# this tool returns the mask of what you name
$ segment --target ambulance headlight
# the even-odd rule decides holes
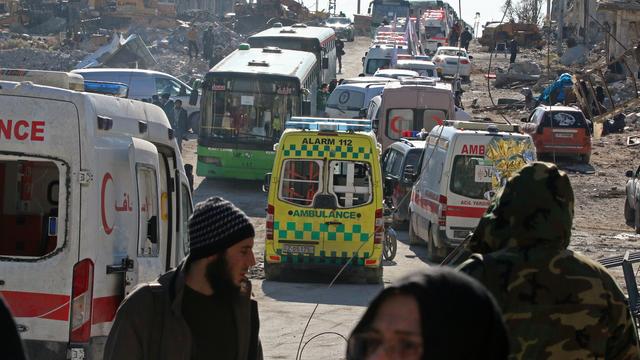
[[[202,162],[206,164],[217,166],[222,166],[221,159],[217,157],[212,157],[202,156],[198,159]]]

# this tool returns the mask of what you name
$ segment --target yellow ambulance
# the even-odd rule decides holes
[[[268,190],[267,223],[264,263],[267,280],[287,277],[292,268],[296,270],[331,268],[338,269],[351,260],[350,266],[363,276],[367,282],[380,282],[382,277],[381,255],[384,230],[382,177],[380,163],[380,146],[377,142],[369,120],[313,118],[294,117],[286,123],[286,127],[276,148],[276,156],[272,173],[267,175],[264,186]]]

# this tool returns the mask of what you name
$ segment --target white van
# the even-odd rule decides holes
[[[327,116],[333,118],[356,118],[360,117],[360,111],[367,106],[373,97],[380,95],[385,87],[385,83],[358,83],[354,84],[339,85],[335,88],[328,99],[326,109]]]
[[[427,242],[428,258],[433,261],[438,261],[445,257],[452,248],[460,244],[470,232],[474,230],[489,204],[491,198],[497,189],[502,186],[511,174],[536,158],[534,145],[530,136],[521,133],[518,125],[457,121],[446,121],[443,126],[435,126],[428,135],[421,169],[413,188],[409,211],[410,222],[409,235],[411,243]]]
[[[363,73],[366,75],[373,75],[379,69],[391,68],[392,59],[394,54],[409,54],[409,48],[405,45],[374,44],[368,51],[363,59]]]
[[[437,73],[436,67],[434,63],[430,61],[421,60],[405,59],[399,59],[395,66],[396,69],[400,69],[411,70],[417,72],[421,76],[435,79],[436,81],[440,79]]]
[[[30,359],[102,359],[102,351],[120,302],[135,284],[152,280],[179,262],[189,250],[186,223],[192,209],[189,183],[173,132],[163,111],[159,107],[135,100],[16,82],[0,81],[0,243],[0,292],[13,314]]]
[[[85,80],[103,81],[123,83],[128,86],[129,90],[128,94],[129,98],[139,100],[145,99],[150,100],[154,94],[160,96],[165,93],[169,93],[172,99],[181,99],[183,107],[188,113],[190,127],[196,132],[199,127],[199,120],[200,110],[198,94],[193,92],[192,88],[178,79],[168,74],[156,71],[139,69],[105,68],[89,68],[85,69],[72,70],[72,73],[81,74]],[[190,104],[195,101],[195,105]]]

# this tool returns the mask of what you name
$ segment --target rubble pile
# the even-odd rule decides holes
[[[60,71],[68,71],[73,69],[73,65],[77,63],[88,54],[80,50],[70,50],[64,51],[33,48],[15,48],[13,49],[0,50],[0,67],[43,70]]]

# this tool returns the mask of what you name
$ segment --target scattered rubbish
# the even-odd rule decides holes
[[[629,136],[628,138],[627,136],[627,141],[626,145],[630,147],[636,146],[640,145],[640,136]]]

